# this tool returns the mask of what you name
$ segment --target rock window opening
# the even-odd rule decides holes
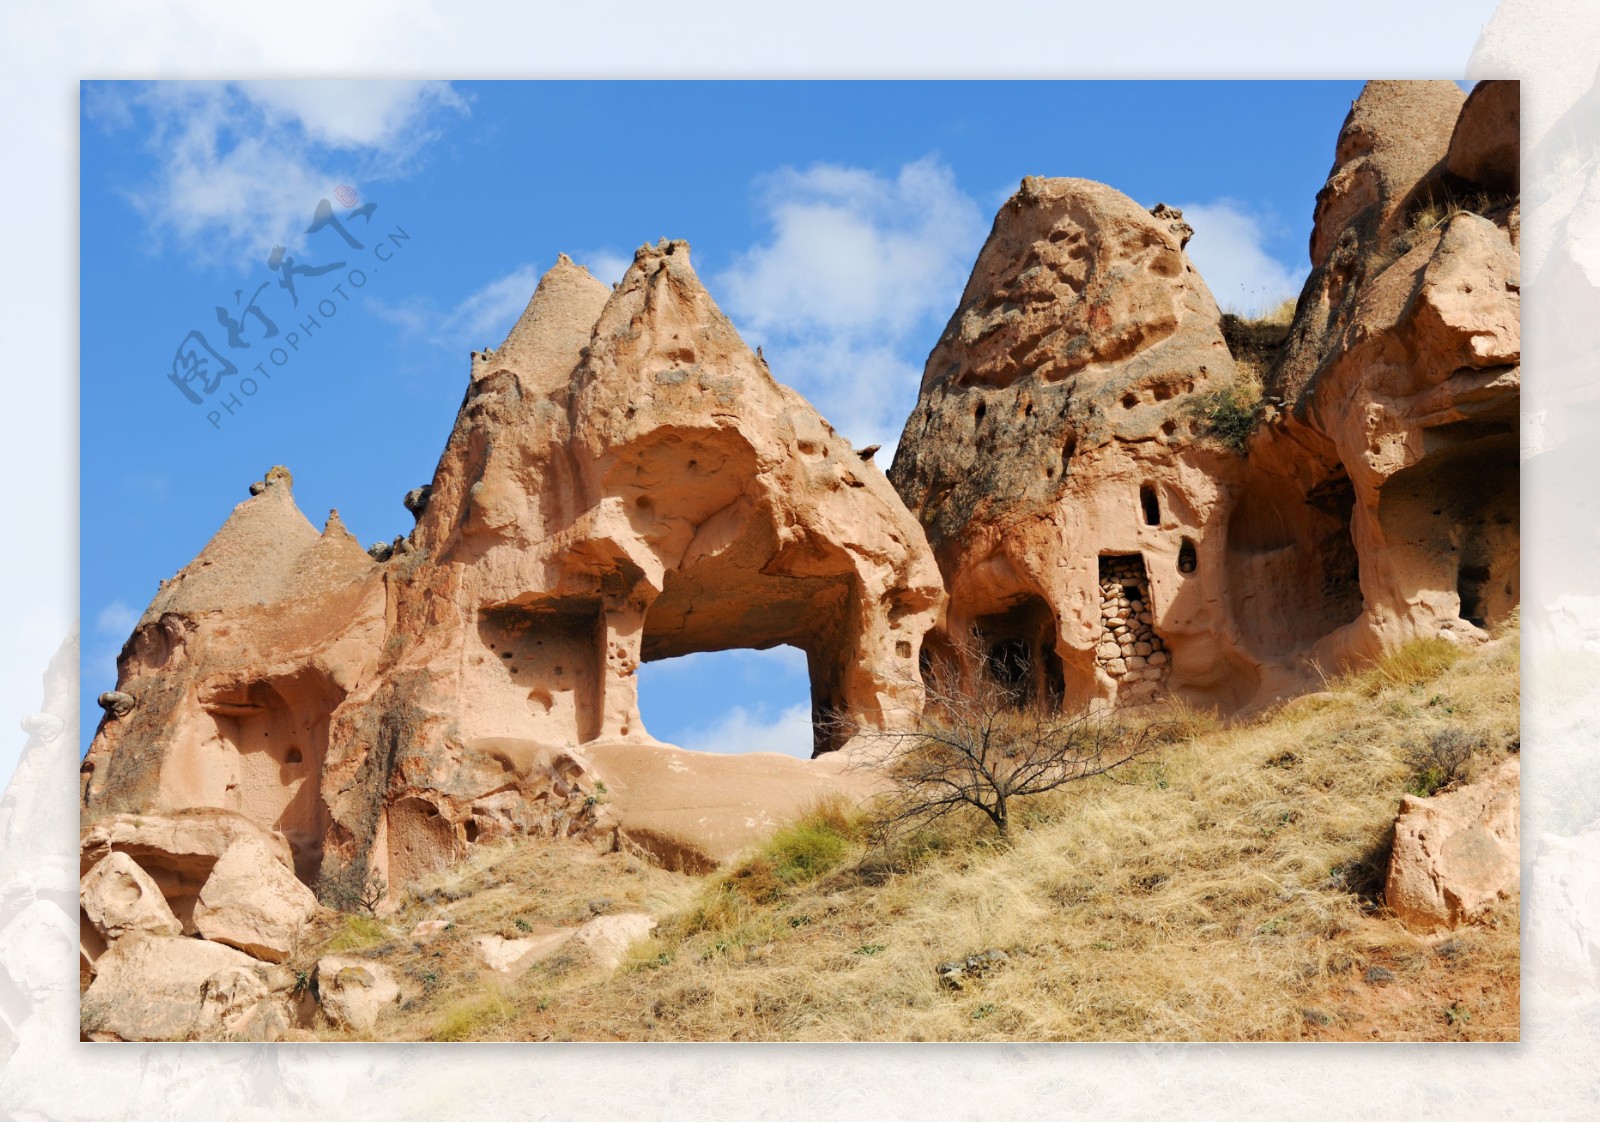
[[[770,751],[809,760],[819,748],[832,747],[826,718],[836,709],[831,698],[816,698],[806,653],[791,645],[778,645],[764,650],[740,649],[701,652],[646,661],[637,671],[640,714],[652,738],[690,750],[729,754]]]
[[[1170,670],[1170,657],[1164,641],[1157,633],[1148,577],[1142,554],[1106,555],[1099,557],[1099,582],[1101,629],[1096,647],[1096,661],[1103,672],[1116,684],[1115,698],[1118,704],[1147,702],[1163,690]]]
[[[1145,484],[1140,487],[1139,497],[1143,515],[1144,523],[1149,526],[1156,526],[1160,524],[1161,518],[1159,502],[1154,489],[1151,485]]]
[[[1196,545],[1192,539],[1186,537],[1182,539],[1177,560],[1177,567],[1180,573],[1191,574],[1197,569],[1197,556]]]

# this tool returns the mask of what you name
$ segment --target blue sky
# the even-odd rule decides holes
[[[1025,174],[1101,179],[1143,203],[1181,205],[1197,233],[1188,250],[1224,308],[1252,310],[1295,294],[1304,275],[1313,201],[1331,162],[1336,134],[1360,83],[549,83],[271,82],[263,83],[85,83],[81,89],[81,592],[85,742],[100,716],[93,698],[114,684],[114,655],[160,582],[188,562],[271,464],[291,467],[299,506],[319,526],[332,506],[364,544],[392,537],[412,525],[400,496],[430,479],[466,383],[469,351],[500,342],[556,253],[567,252],[608,281],[618,278],[639,243],[686,237],[702,278],[751,346],[857,444],[893,444],[913,403],[923,360],[951,312],[995,210]],[[641,682],[644,719],[655,736],[694,748],[809,752],[805,660],[791,649],[699,655],[645,666]],[[167,377],[192,330],[237,369],[213,395],[195,380],[196,405]],[[322,198],[344,225],[307,232]],[[299,306],[279,283],[284,268],[317,269],[340,261],[337,271],[291,273]],[[217,307],[239,323],[240,348],[230,347]],[[268,268],[276,245],[293,260]]]

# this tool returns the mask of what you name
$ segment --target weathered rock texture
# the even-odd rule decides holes
[[[413,530],[364,551],[331,511],[320,532],[296,508],[288,470],[272,468],[193,562],[163,585],[129,639],[83,772],[84,874],[112,853],[125,854],[159,889],[180,928],[281,959],[311,905],[286,874],[345,906],[384,883],[392,893],[486,841],[524,833],[583,838],[698,872],[726,861],[829,792],[871,787],[843,752],[848,733],[917,721],[927,669],[976,649],[973,668],[1052,706],[1139,704],[1170,694],[1231,713],[1282,697],[1330,670],[1417,635],[1478,642],[1518,604],[1519,216],[1514,85],[1372,82],[1351,109],[1316,208],[1309,276],[1289,328],[1266,334],[1226,320],[1184,252],[1193,231],[1178,212],[1085,180],[1028,178],[1003,208],[930,360],[888,479],[749,351],[695,275],[682,241],[643,247],[613,290],[562,256],[500,348],[473,355],[464,399],[432,480],[403,493]],[[639,713],[635,673],[642,662],[703,651],[785,644],[807,652],[817,760],[686,753],[651,739]],[[132,937],[89,921],[82,955],[95,969]],[[218,1001],[217,1025],[249,1021],[251,987],[235,980]],[[1228,403],[1249,425],[1220,440]],[[238,867],[252,862],[271,875],[250,886]],[[1268,404],[1248,414],[1256,378]]]
[[[1352,107],[1316,209],[1309,276],[1286,340],[1266,342],[1224,319],[1182,250],[1192,230],[1171,207],[1144,208],[1107,187],[1081,180],[1028,180],[999,213],[956,312],[926,365],[919,402],[903,434],[889,477],[925,527],[951,594],[943,635],[976,634],[990,674],[1005,679],[1028,667],[1035,696],[1078,704],[1139,702],[1167,692],[1226,712],[1259,705],[1306,687],[1316,666],[1332,670],[1419,635],[1479,641],[1518,604],[1519,293],[1515,83],[1482,83],[1467,101],[1453,83],[1372,82]],[[1257,377],[1267,386],[1243,455],[1211,436],[1220,403]],[[937,631],[924,648],[931,658],[946,648]]]
[[[819,757],[842,746],[841,730],[915,721],[922,697],[916,669],[923,635],[943,610],[943,582],[921,531],[883,475],[747,348],[694,274],[684,242],[644,247],[614,292],[563,257],[545,277],[501,349],[474,355],[465,398],[432,482],[405,495],[416,528],[384,549],[364,552],[332,512],[320,534],[295,508],[288,471],[272,469],[199,556],[158,593],[120,656],[118,690],[84,765],[84,817],[222,807],[287,840],[298,878],[346,901],[375,875],[396,890],[482,841],[514,834],[578,835],[643,849],[684,868],[710,868],[827,792],[860,784],[837,760],[805,763],[763,754],[701,762],[652,740],[639,715],[635,674],[641,662],[707,650],[792,644],[808,653]],[[222,851],[209,846],[204,870],[150,871],[184,883],[178,917],[192,931],[193,894]],[[263,957],[282,953],[283,932],[248,945]]]
[[[1482,781],[1429,798],[1407,797],[1402,801],[1385,885],[1385,903],[1406,925],[1423,930],[1455,926],[1478,918],[1497,901],[1513,896],[1519,890],[1519,759],[1513,757]]]

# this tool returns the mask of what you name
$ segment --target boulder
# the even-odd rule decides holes
[[[95,963],[95,978],[81,999],[81,1031],[92,1040],[164,1041],[193,1039],[203,1031],[200,1017],[208,980],[229,969],[252,970],[259,962],[237,950],[203,940],[133,933],[117,940]]]
[[[225,968],[208,977],[202,987],[200,1005],[193,1031],[197,1039],[210,1040],[282,1041],[295,1026],[294,975],[288,968],[259,963]]]
[[[81,880],[80,901],[83,912],[103,940],[109,942],[132,932],[140,932],[150,935],[178,936],[183,930],[153,879],[147,874],[125,853],[113,851],[93,866]]]
[[[31,901],[11,914],[0,928],[0,970],[16,992],[37,1003],[68,992],[71,942],[71,921],[57,901],[40,897]]]
[[[202,937],[233,946],[259,959],[277,963],[286,960],[292,952],[302,927],[315,915],[319,907],[315,896],[259,837],[240,838],[220,857],[200,892],[193,914],[194,926]]]
[[[401,999],[401,988],[393,971],[384,965],[357,957],[330,955],[318,960],[313,979],[321,1010],[334,1024],[358,1034],[371,1033],[381,1015],[397,1007]]]
[[[473,938],[473,945],[481,961],[490,969],[500,974],[511,976],[521,974],[535,963],[547,957],[566,944],[574,936],[574,929],[542,926],[527,936],[510,939],[497,935],[484,935]]]
[[[239,813],[219,808],[194,808],[176,812],[112,815],[96,821],[80,841],[80,868],[83,875],[114,851],[128,856],[155,882],[186,934],[194,934],[193,913],[196,901],[218,860],[239,840],[255,839],[274,863],[292,870],[292,853],[285,837],[255,824]]]
[[[648,936],[657,926],[657,921],[647,914],[624,913],[596,917],[582,924],[573,935],[573,940],[588,948],[594,961],[609,970],[613,970],[620,965],[629,947]]]
[[[1513,756],[1480,781],[1427,798],[1408,796],[1401,801],[1385,888],[1386,905],[1403,923],[1419,931],[1451,927],[1476,920],[1498,900],[1509,898],[1519,891],[1519,759]]]

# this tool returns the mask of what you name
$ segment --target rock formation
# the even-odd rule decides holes
[[[951,320],[932,352],[888,477],[768,371],[701,286],[682,241],[643,247],[615,289],[561,256],[500,348],[473,354],[464,399],[432,480],[403,493],[413,530],[364,551],[332,511],[319,532],[296,507],[287,469],[269,470],[195,560],[162,586],[126,643],[82,777],[83,959],[97,1002],[148,970],[166,998],[144,1028],[267,1033],[284,1021],[281,966],[317,905],[383,897],[489,840],[526,834],[581,838],[698,873],[730,859],[827,793],[871,787],[847,751],[849,734],[916,722],[929,670],[976,650],[973,667],[1051,707],[1116,706],[1176,697],[1230,714],[1270,703],[1329,671],[1419,635],[1478,643],[1518,605],[1519,220],[1516,85],[1373,82],[1352,106],[1316,207],[1309,274],[1291,325],[1268,334],[1223,315],[1184,251],[1194,231],[1171,206],[1149,208],[1089,180],[1028,178],[1002,208]],[[815,760],[689,753],[653,740],[640,717],[635,675],[642,662],[697,652],[781,644],[805,650],[811,678]],[[333,1017],[359,1029],[398,998],[391,981],[324,960]],[[625,934],[614,920],[594,928],[594,954],[614,959]],[[96,1013],[87,1033],[126,1037],[140,1026]],[[514,966],[534,950],[504,939],[483,954]]]
[[[1385,904],[1406,925],[1423,930],[1455,926],[1478,918],[1492,905],[1515,894],[1520,884],[1519,823],[1519,759],[1513,756],[1483,780],[1428,798],[1409,796],[1402,800],[1386,879]]]
[[[387,549],[364,552],[333,511],[320,534],[295,507],[288,470],[274,467],[190,566],[163,585],[120,656],[118,690],[82,769],[85,824],[119,813],[222,807],[287,838],[297,876],[329,899],[351,900],[374,876],[396,890],[478,842],[513,834],[582,835],[638,848],[680,868],[709,869],[829,791],[861,783],[837,761],[800,762],[768,755],[707,759],[654,742],[639,716],[635,673],[641,662],[700,651],[793,644],[808,653],[819,757],[843,745],[841,730],[915,721],[922,695],[916,670],[922,637],[943,609],[943,584],[923,536],[885,477],[750,352],[696,277],[684,242],[644,247],[614,292],[562,256],[500,349],[474,354],[467,393],[432,482],[405,495],[417,526]]]
[[[918,404],[905,429],[889,476],[926,529],[951,595],[943,636],[976,633],[991,675],[1029,666],[1036,696],[1112,705],[1170,694],[1231,713],[1304,689],[1316,668],[1334,669],[1420,634],[1479,641],[1518,604],[1516,423],[1520,367],[1515,136],[1516,84],[1482,83],[1467,102],[1454,83],[1372,82],[1352,107],[1316,210],[1309,276],[1286,340],[1263,347],[1224,318],[1182,250],[1193,231],[1171,207],[1144,208],[1109,188],[1083,180],[1028,180],[999,213],[953,318],[928,360]],[[1227,410],[1254,430],[1233,450],[1214,433]],[[1252,380],[1264,378],[1267,397],[1251,418]],[[945,649],[937,632],[925,646],[931,657]]]

